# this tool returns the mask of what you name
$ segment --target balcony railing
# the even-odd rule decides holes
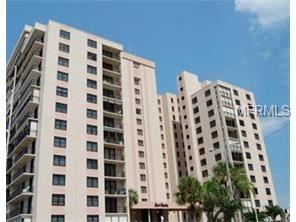
[[[117,100],[121,100],[122,99],[121,95],[113,95],[115,94],[111,95],[113,94],[108,94],[104,93],[103,96],[109,98],[116,99]]]
[[[104,140],[104,142],[109,143],[118,144],[119,145],[123,145],[124,143],[123,139],[108,138],[105,137]]]
[[[28,148],[25,149],[16,155],[13,162],[15,163],[26,154],[35,154],[31,152],[31,153],[26,149]]]
[[[107,171],[106,173],[105,171],[105,176],[108,177],[113,177],[124,178],[125,176],[125,172],[123,171],[115,171],[117,172],[111,171]]]
[[[126,189],[124,188],[110,189],[106,188],[108,189],[105,189],[105,194],[116,195],[125,195],[126,193]]]
[[[7,201],[9,201],[16,197],[17,196],[24,193],[24,194],[27,193],[31,193],[32,191],[32,187],[28,186],[27,188],[20,188],[11,193],[7,198]]]
[[[104,127],[112,128],[117,129],[123,129],[123,125],[118,123],[116,124],[112,123],[104,122]]]
[[[115,160],[124,161],[124,155],[120,154],[113,155],[111,154],[106,154],[105,152],[104,157],[104,159],[111,160]]]
[[[29,169],[22,169],[13,174],[12,179],[13,182],[15,180],[23,174],[26,173],[33,173],[33,171]]]
[[[29,122],[21,131],[17,136],[15,140],[15,144],[13,145],[17,146],[26,136],[36,136],[37,134],[37,129],[31,129],[31,121],[29,121]]]
[[[119,81],[111,80],[103,78],[103,83],[104,83],[117,86],[120,87],[121,86],[121,82]]]

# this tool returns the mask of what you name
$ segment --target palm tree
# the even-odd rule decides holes
[[[178,187],[178,191],[176,194],[177,199],[177,203],[181,204],[183,204],[181,205],[189,203],[188,212],[192,221],[199,221],[199,217],[201,213],[201,208],[197,207],[197,204],[201,202],[202,198],[202,193],[201,186],[200,182],[196,179],[192,177],[182,177],[179,182]]]
[[[268,206],[264,207],[266,208],[266,215],[270,217],[271,217],[274,222],[276,221],[276,217],[279,216],[284,217],[285,213],[283,209],[280,206],[276,205],[274,206]]]
[[[131,209],[132,207],[132,206],[138,203],[139,197],[137,191],[133,190],[134,189],[130,189],[128,190],[129,200],[129,205]]]
[[[207,216],[208,222],[214,222],[215,220],[215,212],[217,209],[219,202],[220,197],[221,199],[221,186],[218,182],[218,181],[214,179],[204,182],[201,187],[202,193],[202,208],[205,213]]]
[[[238,211],[242,210],[243,208],[243,207],[240,200],[233,199],[230,195],[227,194],[230,194],[226,191],[224,196],[220,199],[219,204],[219,210],[217,214],[216,215],[216,219],[220,218],[219,217],[219,215],[221,212],[223,216],[222,217],[224,222],[231,222],[236,216]]]
[[[252,222],[256,221],[256,215],[254,209],[253,211],[245,213],[244,214],[244,221],[247,222]],[[258,222],[264,222],[266,218],[266,214],[263,212],[257,212],[257,214]]]

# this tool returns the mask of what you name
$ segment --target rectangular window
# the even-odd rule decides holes
[[[87,222],[99,222],[99,216],[97,215],[87,215]]]
[[[51,222],[65,222],[65,216],[63,215],[52,215],[51,218]]]
[[[87,177],[87,187],[96,187],[97,189],[98,185],[98,178],[96,177]]]
[[[220,161],[222,158],[221,154],[220,153],[215,155],[215,159],[216,161]]]
[[[198,102],[197,97],[194,97],[192,100],[192,104],[196,104]]]
[[[91,125],[87,125],[87,134],[93,135],[97,135],[97,126]]]
[[[69,53],[70,51],[70,46],[62,43],[59,43],[59,51],[66,52],[64,53]]]
[[[210,117],[214,115],[214,110],[210,110],[209,112],[208,110],[208,117]]]
[[[59,71],[57,73],[57,80],[64,81],[64,82],[68,82],[68,78],[69,78],[67,73]]]
[[[96,119],[97,119],[97,111],[96,110],[88,109],[87,110],[87,118]]]
[[[213,104],[211,99],[206,102],[207,107],[211,106]]]
[[[60,30],[59,36],[62,38],[70,40],[70,32],[64,30]]]
[[[97,89],[97,82],[93,80],[87,79],[87,87],[90,88]]]
[[[145,163],[141,162],[139,164],[140,169],[145,169]]]
[[[96,152],[97,152],[97,150],[98,146],[96,142],[87,141],[87,151]]]
[[[87,196],[87,206],[91,207],[96,206],[100,205],[99,204],[98,200],[98,196]]]
[[[211,96],[211,92],[209,88],[208,90],[205,91],[205,97],[209,96],[210,94]]]
[[[97,73],[97,68],[93,66],[89,65],[87,65],[87,73],[96,75]]]
[[[52,206],[64,206],[65,204],[65,195],[59,194],[53,194],[52,197]]]
[[[54,140],[54,147],[58,147],[65,148],[66,146],[66,138],[60,137],[56,137],[55,135]]]
[[[66,166],[66,157],[64,156],[58,155],[54,155],[53,160],[53,165],[56,166]]]
[[[198,106],[193,109],[193,113],[195,114],[199,112],[199,107]]]
[[[202,177],[204,178],[208,176],[208,172],[209,171],[205,170],[203,171],[202,172]]]
[[[65,67],[69,67],[69,59],[64,58],[62,57],[58,57],[58,65],[64,66]]]
[[[144,141],[142,140],[138,140],[138,146],[144,146]]]
[[[61,87],[57,87],[56,90],[56,95],[58,96],[67,97],[68,95],[68,89],[66,88]]]
[[[87,159],[87,169],[98,169],[98,164],[96,159]]]
[[[88,59],[93,61],[97,61],[97,55],[93,53],[89,52],[87,52],[87,57]]]
[[[55,129],[63,130],[67,130],[67,122],[64,120],[55,119]]]
[[[140,174],[140,180],[142,181],[146,181],[146,175],[144,174]]]
[[[65,113],[67,113],[67,104],[60,103],[56,103],[56,107],[55,108],[56,112]]]
[[[201,138],[198,138],[198,144],[202,144],[203,142],[203,137],[199,137]]]
[[[61,186],[65,186],[65,175],[53,174],[53,179],[52,184],[54,185]]]
[[[147,187],[145,186],[141,186],[141,193],[147,193]]]
[[[89,39],[87,40],[87,44],[89,47],[96,48],[97,48],[97,42],[93,40]]]
[[[96,105],[97,101],[97,96],[92,94],[87,94],[87,102],[91,103],[95,103]]]

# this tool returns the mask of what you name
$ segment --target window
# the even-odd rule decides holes
[[[98,196],[87,196],[87,206],[91,207],[96,206],[100,205],[99,204],[98,200]]]
[[[140,85],[140,79],[138,78],[134,78],[134,84],[136,85]]]
[[[99,222],[99,216],[97,215],[87,215],[87,222]]]
[[[137,98],[136,97],[135,102],[136,104],[140,105],[141,104],[141,100]],[[159,111],[161,112],[161,108]]]
[[[206,102],[207,107],[211,106],[213,103],[211,99]]]
[[[65,204],[65,195],[59,194],[53,194],[52,197],[52,206],[64,206]]]
[[[202,144],[203,142],[203,137],[199,137],[201,138],[198,138],[198,144]]]
[[[65,222],[65,218],[64,215],[52,215],[51,218],[51,222]]]
[[[58,96],[67,97],[68,95],[68,89],[66,88],[61,87],[57,87],[56,90],[56,95]]]
[[[97,68],[93,66],[89,65],[87,65],[87,73],[96,75],[97,73]]]
[[[243,120],[239,120],[240,126],[245,126],[245,124]]]
[[[141,193],[147,193],[147,187],[145,186],[141,186]]]
[[[87,151],[96,152],[97,152],[97,150],[98,146],[96,142],[87,141]]]
[[[64,53],[69,53],[70,51],[70,46],[62,43],[59,43],[59,51],[66,52]]]
[[[87,134],[93,135],[97,135],[97,126],[91,125],[87,125]]]
[[[256,144],[256,146],[258,150],[262,150],[261,145],[262,144]]]
[[[218,161],[222,159],[222,157],[220,153],[215,155],[215,160]]]
[[[265,191],[266,189],[266,194],[269,195],[271,195],[271,191],[270,188],[266,188]]]
[[[247,100],[251,100],[251,96],[248,94],[246,94],[246,96]]]
[[[97,111],[96,110],[88,109],[87,110],[87,118],[96,119],[97,119]]]
[[[246,153],[246,157],[247,159],[251,159],[251,153],[247,152]]]
[[[59,36],[62,38],[70,40],[70,32],[64,30],[60,30]]]
[[[256,195],[258,195],[258,190],[255,186],[253,189],[253,190]]]
[[[56,137],[55,135],[54,140],[54,147],[58,147],[65,148],[66,146],[66,138],[60,137]]]
[[[145,169],[145,163],[141,162],[139,164],[140,169]]]
[[[97,89],[97,82],[93,80],[87,79],[87,87],[90,88]]]
[[[140,174],[140,180],[142,181],[146,181],[146,175],[144,174]]]
[[[93,53],[89,52],[87,52],[87,57],[88,59],[93,61],[97,61],[97,55]]]
[[[250,177],[251,182],[255,183],[256,181],[256,177],[252,175]]]
[[[252,123],[252,125],[253,129],[257,129],[257,125],[254,123]]]
[[[58,155],[54,155],[53,158],[53,165],[56,166],[66,166],[66,157],[64,156]]]
[[[202,177],[204,178],[208,176],[208,172],[209,171],[205,170],[203,171],[202,172]]]
[[[143,130],[141,129],[137,129],[137,134],[139,135],[143,135]]]
[[[202,132],[202,128],[201,127],[197,127],[199,128],[196,128],[196,134],[198,134]]]
[[[259,136],[256,132],[254,135],[254,136],[256,140],[259,140]]]
[[[220,147],[220,146],[219,142],[217,142],[213,144],[213,146],[215,149],[219,149]]]
[[[87,159],[87,169],[98,169],[98,164],[96,159]]]
[[[200,122],[200,117],[199,116],[195,118],[195,124],[201,123]]]
[[[236,99],[235,102],[236,105],[239,106],[241,105],[240,101]]]
[[[249,143],[246,141],[243,142],[245,148],[249,148]]]
[[[258,155],[260,161],[264,161],[264,156],[261,154]]]
[[[200,148],[199,150],[199,154],[202,155],[206,154],[205,153],[205,148]]]
[[[138,153],[140,158],[144,158],[145,156],[144,151],[139,151]]]
[[[216,126],[216,122],[217,121],[213,120],[211,121],[210,122],[210,128],[212,128]]]
[[[208,117],[210,117],[214,115],[214,110],[210,110],[209,112],[208,110]]]
[[[255,200],[255,206],[257,207],[261,207],[260,200]]]
[[[144,146],[144,144],[143,140],[138,140],[138,146]]]
[[[68,82],[68,78],[69,78],[67,73],[59,71],[57,73],[57,78],[58,80]]]
[[[87,187],[98,187],[98,178],[96,177],[87,177]]]
[[[61,186],[65,186],[65,175],[63,175],[53,174],[53,179],[52,184],[54,185]]]
[[[268,184],[269,182],[268,177],[263,177],[263,179],[264,183]]]
[[[202,159],[200,162],[201,166],[205,166],[207,163],[206,159]]]
[[[140,90],[139,89],[135,89],[135,93],[136,95],[140,95]]]
[[[239,95],[237,90],[233,89],[233,91],[234,95],[238,96]]]
[[[65,113],[67,113],[67,104],[60,103],[56,103],[56,107],[55,108],[56,112]]]
[[[58,57],[58,65],[64,66],[65,67],[69,67],[69,59],[64,58],[62,57]]]
[[[241,132],[243,137],[247,137],[247,134],[245,130],[242,130]]]
[[[266,172],[266,167],[263,165],[261,165],[261,170],[262,172]]]
[[[67,122],[64,120],[55,119],[55,129],[63,130],[67,130]]]
[[[198,102],[197,97],[194,97],[192,100],[192,104],[194,104]]]
[[[251,172],[252,170],[253,172],[254,168],[252,164],[248,164],[248,168]]]
[[[199,112],[199,107],[198,106],[193,109],[193,113],[195,114]]]
[[[97,48],[97,42],[93,40],[89,39],[87,40],[87,44],[89,47],[96,48]]]
[[[138,125],[142,125],[142,120],[141,119],[137,119],[137,123]]]
[[[212,139],[219,137],[218,136],[218,132],[216,131],[212,132],[211,135]]]
[[[210,94],[211,96],[211,92],[209,88],[208,90],[205,91],[205,97],[209,96]]]
[[[87,94],[87,102],[91,103],[95,103],[96,105],[97,101],[97,96],[92,94]]]
[[[136,114],[140,115],[141,113],[141,109],[137,108],[136,110]]]

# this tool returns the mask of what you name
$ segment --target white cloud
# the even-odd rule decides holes
[[[235,0],[235,7],[236,11],[247,13],[253,15],[255,15],[257,21],[262,27],[267,28],[273,27],[277,25],[287,21],[288,20],[290,15],[289,10],[289,0]]]
[[[263,131],[265,135],[266,136],[267,136],[273,133],[286,125],[289,121],[289,117],[262,117],[261,119],[260,117],[261,123],[261,124]]]

